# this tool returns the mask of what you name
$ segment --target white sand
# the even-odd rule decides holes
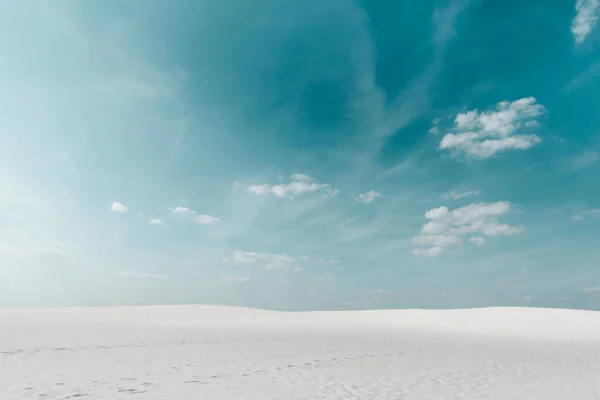
[[[221,400],[316,399],[375,399],[428,399],[569,400],[600,399],[600,312],[514,308],[501,308],[447,311],[392,311],[283,313],[226,307],[198,306],[130,307],[83,309],[0,309],[0,400],[29,399],[217,399]]]

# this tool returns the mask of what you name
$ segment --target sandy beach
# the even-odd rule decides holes
[[[477,399],[519,400],[532,399],[598,399],[600,378],[600,312],[518,308],[500,308],[442,311],[416,310],[288,313],[215,306],[172,306],[165,307],[68,308],[60,309],[0,309],[0,399],[7,399],[196,399]]]

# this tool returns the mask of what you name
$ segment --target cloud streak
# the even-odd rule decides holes
[[[334,197],[338,192],[338,190],[332,188],[330,184],[322,183],[307,175],[301,174],[296,174],[291,176],[291,180],[290,183],[273,185],[269,184],[258,184],[247,186],[247,193],[255,195],[271,195],[283,199],[294,199],[300,196],[312,193],[315,194],[319,194],[324,197]]]
[[[141,279],[145,279],[165,281],[171,280],[167,277],[163,275],[154,274],[130,271],[120,271],[122,272],[118,272],[114,275],[122,277],[128,277]]]
[[[186,207],[176,206],[178,207],[170,208],[171,212],[178,215],[191,218],[193,222],[203,225],[214,225],[216,224],[221,220],[217,217],[205,214],[198,214],[198,212],[190,209]]]
[[[226,258],[224,262],[231,262],[241,264],[257,264],[262,266],[266,269],[290,268],[294,260],[293,258],[285,254],[265,253],[250,252],[238,250],[237,249],[230,258]]]

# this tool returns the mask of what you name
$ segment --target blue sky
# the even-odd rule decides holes
[[[132,0],[31,2],[14,0],[0,3],[0,305],[39,306],[210,303],[278,309],[446,308],[509,305],[600,309],[600,189],[597,178],[600,172],[600,35],[596,28],[599,0],[523,1],[462,0],[389,2],[337,0],[184,1],[138,1]]]

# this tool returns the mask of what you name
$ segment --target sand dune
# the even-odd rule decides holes
[[[0,309],[0,399],[207,399],[373,399],[377,400],[400,399],[545,399],[600,399],[600,312],[523,308],[500,308],[442,311],[421,310],[287,313],[229,307],[203,306],[34,309]]]

